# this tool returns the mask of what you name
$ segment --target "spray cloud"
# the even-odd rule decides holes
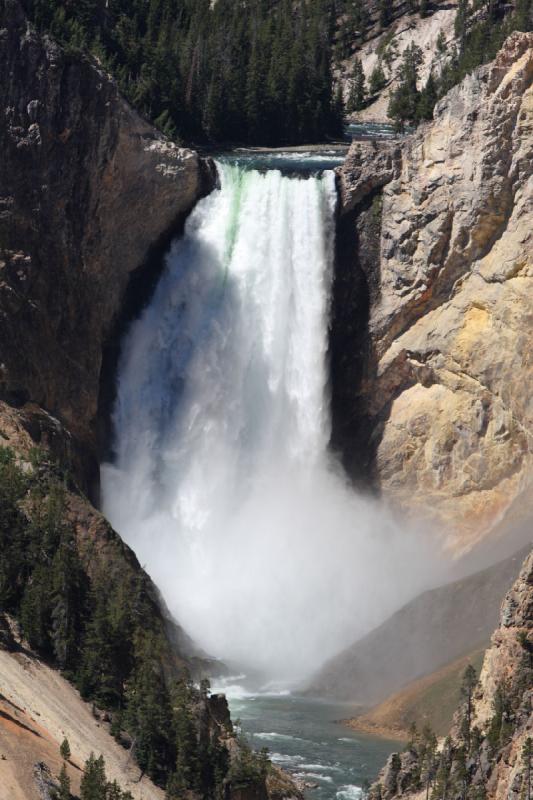
[[[223,187],[200,202],[188,221],[184,237],[174,244],[154,297],[124,341],[114,415],[116,461],[102,467],[104,511],[150,572],[180,623],[211,655],[284,681],[303,677],[407,600],[445,575],[427,536],[407,529],[376,501],[354,494],[328,452],[329,428],[326,351],[336,197],[333,174],[294,180],[274,170],[265,173],[219,164]]]

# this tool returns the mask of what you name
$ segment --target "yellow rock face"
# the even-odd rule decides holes
[[[381,432],[376,455],[376,476],[384,495],[415,514],[422,514],[447,533],[452,548],[465,551],[494,528],[511,506],[526,497],[532,483],[533,401],[533,34],[512,34],[492,65],[480,69],[448,94],[437,106],[434,122],[417,132],[408,144],[389,158],[390,174],[383,175],[383,206],[379,262],[376,268],[379,283],[373,293],[369,324],[372,358],[358,398]],[[340,177],[345,200],[353,209],[364,175],[352,170]],[[386,160],[367,152],[368,169]],[[533,517],[530,503],[521,510]]]

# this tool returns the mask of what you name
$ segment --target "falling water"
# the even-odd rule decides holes
[[[130,329],[123,346],[113,419],[116,458],[102,468],[104,510],[154,578],[179,621],[212,656],[283,679],[301,677],[434,580],[440,569],[430,555],[429,537],[406,531],[375,501],[357,496],[347,485],[327,449],[330,431],[327,366],[328,318],[334,238],[335,189],[333,172],[304,179],[219,163],[221,188],[200,202],[189,219],[183,238],[174,243],[152,302]]]

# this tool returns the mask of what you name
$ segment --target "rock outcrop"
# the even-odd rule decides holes
[[[354,475],[371,472],[375,483],[386,497],[419,514],[421,510],[447,530],[454,549],[466,549],[482,538],[520,497],[526,497],[532,483],[533,375],[530,355],[533,343],[532,266],[533,237],[533,34],[511,34],[493,63],[474,72],[437,104],[434,121],[399,145],[353,145],[339,177],[342,200],[340,226],[344,233],[337,285],[358,284],[359,292],[336,292],[332,339],[337,350],[347,336],[345,320],[364,316],[365,346],[333,359],[334,446],[344,449],[345,462]],[[368,215],[370,204],[380,221],[370,247],[361,247],[361,215]]]
[[[413,741],[404,753],[391,755],[369,797],[390,800],[397,797],[425,797],[431,788],[435,787],[436,797],[441,796],[443,785],[446,797],[486,797],[490,800],[518,800],[527,796],[531,786],[533,719],[533,551],[524,562],[519,576],[502,604],[499,627],[494,633],[491,646],[486,654],[478,685],[473,691],[469,715],[467,699],[456,713],[454,725],[447,740],[440,745],[438,753],[427,760],[427,742]],[[528,738],[530,743],[530,756],[526,754]]]
[[[89,455],[96,451],[96,420],[104,349],[124,311],[126,294],[136,276],[146,276],[141,267],[159,242],[174,231],[202,193],[209,188],[208,169],[196,153],[173,144],[140,117],[120,95],[113,80],[89,57],[67,53],[48,37],[38,35],[28,23],[18,0],[3,0],[0,9],[0,152],[0,398],[18,406],[32,402],[58,418]]]

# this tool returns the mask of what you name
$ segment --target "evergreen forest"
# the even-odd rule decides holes
[[[265,755],[254,755],[244,740],[237,747],[238,757],[231,762],[222,738],[234,736],[228,716],[227,728],[209,722],[209,681],[194,685],[183,662],[179,664],[169,646],[148,578],[139,570],[124,568],[124,546],[109,527],[111,546],[103,565],[91,548],[82,553],[69,517],[69,478],[38,449],[23,469],[12,450],[3,446],[0,452],[0,623],[4,612],[19,622],[24,639],[41,658],[57,668],[79,689],[82,698],[92,703],[95,714],[104,709],[111,720],[111,734],[130,751],[142,771],[158,785],[166,788],[169,800],[193,791],[195,797],[220,798],[228,780],[237,785],[261,784],[270,765]],[[8,648],[18,646],[7,637]],[[61,755],[68,759],[68,744]],[[100,775],[103,788],[107,791],[107,783]],[[6,636],[0,624],[0,634]]]
[[[117,80],[122,92],[139,111],[171,138],[198,145],[227,143],[275,146],[323,141],[342,136],[344,115],[362,109],[396,77],[400,84],[390,94],[389,115],[399,128],[431,118],[437,100],[474,68],[493,59],[504,40],[513,30],[533,30],[533,0],[517,0],[513,6],[501,0],[458,0],[453,42],[437,41],[438,58],[424,86],[420,85],[421,50],[414,45],[406,50],[397,76],[390,73],[390,57],[394,44],[391,24],[401,10],[427,17],[435,10],[427,0],[409,0],[406,7],[384,0],[375,4],[352,0],[200,0],[24,0],[27,11],[39,30],[50,32],[74,58],[89,50]],[[364,76],[356,48],[368,37],[387,30],[391,32],[377,41],[378,63],[370,76]],[[353,74],[349,77],[347,94],[334,78],[345,58],[353,58]]]
[[[189,142],[239,142],[270,145],[322,140],[342,133],[342,108],[335,102],[331,69],[333,37],[337,10],[335,0],[306,0],[297,6],[290,0],[215,0],[95,0],[78,0],[71,2],[56,0],[26,0],[27,11],[39,29],[48,31],[72,53],[90,50],[116,78],[123,93],[144,115],[170,136]]]

